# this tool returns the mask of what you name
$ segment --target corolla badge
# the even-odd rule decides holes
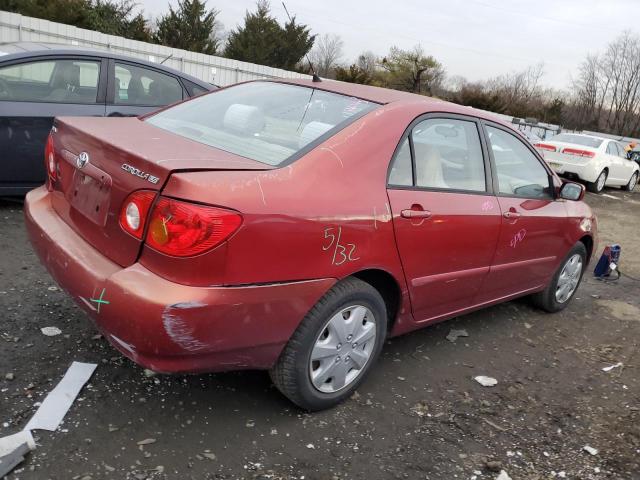
[[[90,158],[88,153],[86,152],[82,152],[77,156],[76,161],[76,166],[80,169],[82,169],[88,163]]]
[[[131,174],[147,181],[153,184],[158,184],[159,178],[155,176],[140,170],[137,168],[132,166],[125,163],[121,165],[121,169]]]

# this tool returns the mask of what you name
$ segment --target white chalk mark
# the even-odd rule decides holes
[[[264,192],[262,187],[261,184],[259,177],[256,177],[257,183],[259,187],[261,193],[263,204],[266,205],[266,201]]]
[[[386,208],[389,215],[389,220],[390,222],[393,218],[392,213],[390,207],[388,203],[385,203]]]
[[[96,364],[83,363],[74,361],[69,368],[62,379],[58,384],[47,396],[39,408],[23,430],[29,430],[42,429],[52,431],[56,430],[82,388],[90,378],[94,372],[97,366]]]
[[[377,229],[377,216],[376,207],[374,205],[373,209],[374,213],[373,217],[374,219],[374,228]]]
[[[323,147],[319,150],[323,151],[327,151],[332,154],[335,158],[337,158],[340,163],[342,168],[344,168],[344,164],[343,163],[340,156],[335,152],[331,149],[326,147]]]

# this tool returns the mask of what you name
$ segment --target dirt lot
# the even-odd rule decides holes
[[[617,283],[605,284],[587,275],[573,303],[561,314],[549,315],[533,309],[526,300],[504,304],[389,341],[373,374],[354,398],[336,409],[311,415],[296,410],[272,387],[266,373],[252,372],[191,376],[146,376],[142,369],[119,355],[103,338],[97,336],[88,318],[60,291],[39,263],[27,242],[20,205],[0,200],[0,436],[18,432],[74,360],[99,363],[98,369],[56,433],[36,431],[38,447],[9,479],[230,479],[234,478],[291,479],[495,479],[502,468],[514,479],[640,479],[640,283],[624,277]],[[607,196],[586,196],[599,215],[601,243],[616,241],[622,245],[622,270],[640,279],[640,191],[628,195],[616,189],[606,189]],[[498,378],[498,386],[486,389],[472,380],[478,374]],[[469,336],[453,343],[445,339],[451,328],[467,330]],[[64,332],[55,338],[41,335],[40,327],[57,326]],[[605,373],[602,368],[620,362],[624,365]],[[585,445],[598,449],[597,456],[582,450]],[[155,441],[142,446],[137,443],[147,438]]]

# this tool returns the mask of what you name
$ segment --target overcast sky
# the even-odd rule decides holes
[[[444,65],[449,76],[461,75],[473,81],[519,70],[540,62],[545,64],[543,81],[546,85],[558,88],[567,87],[578,66],[587,53],[602,51],[608,43],[626,29],[637,30],[640,17],[640,0],[333,0],[286,0],[289,13],[297,15],[297,21],[309,25],[313,33],[336,33],[344,40],[344,61],[352,62],[363,50],[370,50],[379,55],[384,55],[392,44],[405,49],[419,44]],[[255,0],[208,0],[208,7],[221,11],[218,17],[228,31],[242,23],[246,10],[255,10]],[[175,6],[178,0],[138,0],[145,13],[157,16],[166,11],[168,2]],[[271,0],[271,12],[282,22],[287,18],[281,2]]]

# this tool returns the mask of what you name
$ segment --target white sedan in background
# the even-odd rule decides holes
[[[634,189],[640,176],[638,163],[627,159],[623,145],[616,141],[590,135],[567,133],[561,133],[550,139],[535,144],[536,148],[540,151],[547,162],[559,175],[584,181],[591,192],[598,193],[602,191],[605,186],[618,186],[630,191]]]

